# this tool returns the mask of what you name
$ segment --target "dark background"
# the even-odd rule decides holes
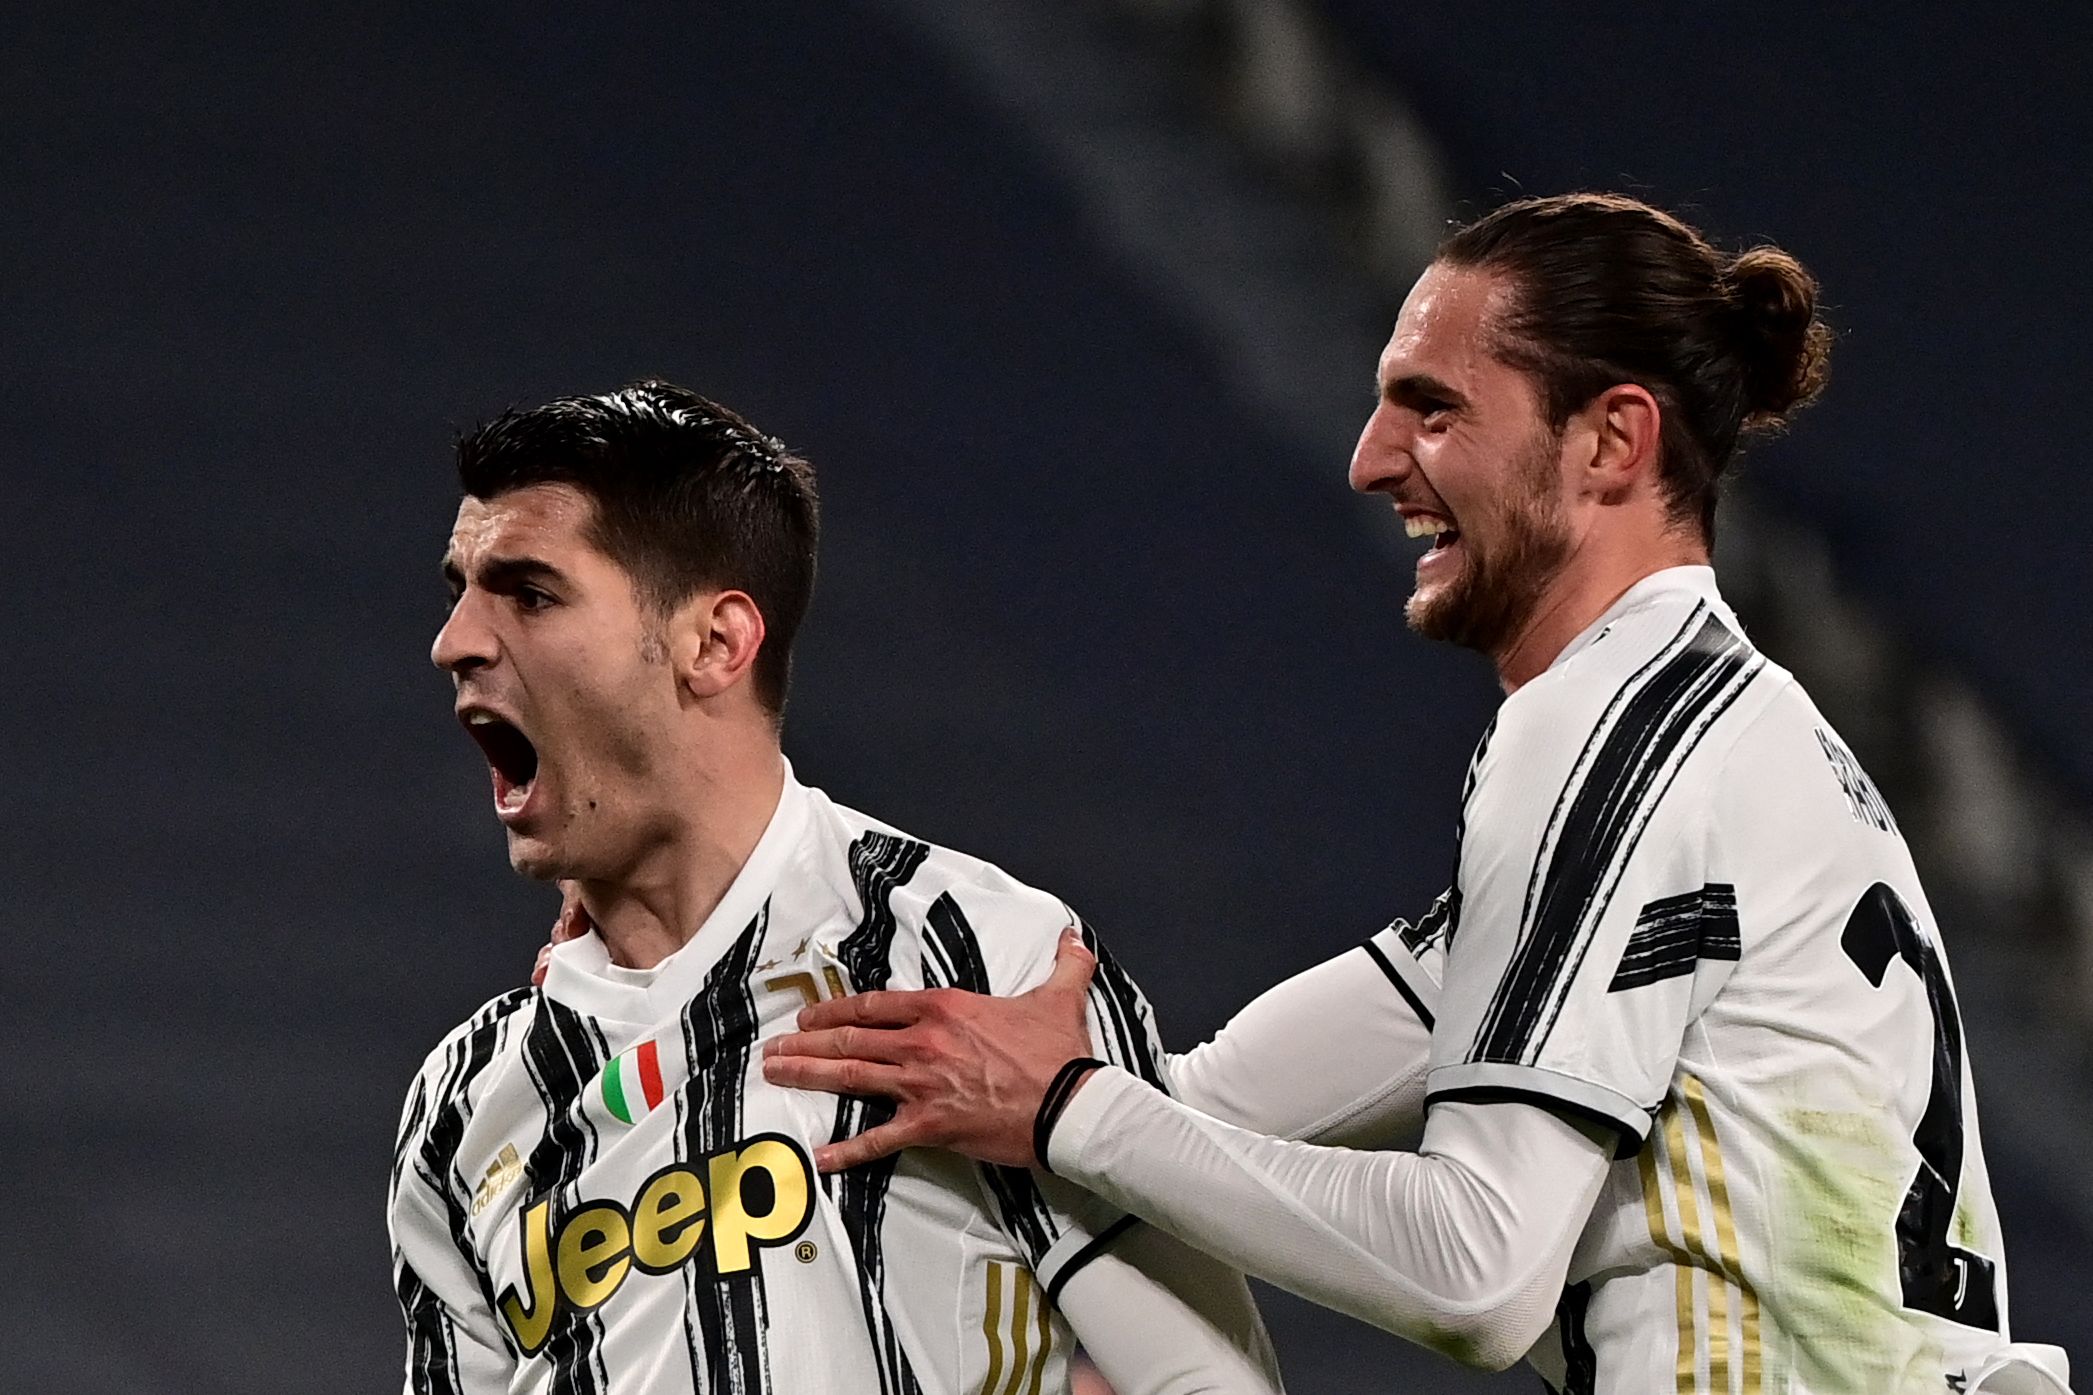
[[[1259,988],[1421,908],[1446,882],[1458,775],[1496,697],[1484,665],[1402,632],[1403,576],[1378,513],[1346,494],[1343,459],[1305,462],[1099,240],[1070,191],[882,5],[637,5],[582,20],[505,7],[54,9],[17,23],[1,51],[0,472],[11,508],[1,771],[13,945],[0,970],[6,1136],[0,1256],[18,1320],[0,1354],[0,1387],[29,1391],[358,1391],[396,1388],[398,1338],[382,1230],[386,1151],[407,1078],[445,1028],[526,973],[553,901],[508,875],[482,769],[425,654],[444,607],[436,564],[454,506],[449,437],[502,407],[659,373],[732,403],[818,463],[828,513],[822,589],[803,641],[787,745],[804,779],[911,831],[985,855],[1082,905],[1144,980],[1177,1042],[1195,1041]],[[1832,398],[1754,468],[1771,497],[1819,526],[1901,635],[1981,682],[2074,788],[2093,791],[2093,568],[2077,536],[2090,499],[2074,429],[2087,372],[2082,293],[2085,33],[1993,7],[1980,28],[1772,30],[1719,5],[1689,24],[1586,29],[1563,4],[1478,16],[1328,0],[1359,58],[1407,85],[1476,209],[1503,193],[1605,183],[1689,203],[1719,233],[1779,236],[1825,276],[1844,338]],[[2072,1214],[2013,1160],[2040,1140],[1992,1137],[2023,1335],[2085,1344],[2093,1264]],[[1290,1300],[1271,1309],[1295,1389],[1474,1389],[1447,1364]]]

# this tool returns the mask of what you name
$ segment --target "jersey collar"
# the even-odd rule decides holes
[[[614,969],[602,939],[594,932],[554,948],[543,987],[546,995],[593,1018],[649,1026],[673,1016],[704,985],[704,980],[769,899],[789,861],[802,844],[809,819],[810,792],[796,780],[788,760],[780,800],[762,836],[716,908],[684,946],[646,975]]]
[[[1637,582],[1626,591],[1596,620],[1567,645],[1549,666],[1550,670],[1559,667],[1599,639],[1609,627],[1631,612],[1654,604],[1666,597],[1682,595],[1705,601],[1723,622],[1741,635],[1742,626],[1719,592],[1713,567],[1708,565],[1684,565],[1659,570]]]

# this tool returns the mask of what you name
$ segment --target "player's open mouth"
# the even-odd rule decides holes
[[[489,763],[497,811],[502,817],[520,813],[528,800],[539,769],[539,758],[535,747],[519,728],[505,719],[485,710],[473,709],[460,713],[468,732],[481,748]]]
[[[1410,538],[1431,537],[1431,545],[1426,554],[1426,559],[1444,553],[1458,543],[1460,535],[1452,521],[1436,514],[1419,512],[1402,515],[1405,531]]]

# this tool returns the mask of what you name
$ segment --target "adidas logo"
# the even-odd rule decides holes
[[[476,1189],[471,1209],[473,1215],[478,1215],[521,1176],[524,1167],[514,1144],[505,1143],[495,1158],[488,1166]]]

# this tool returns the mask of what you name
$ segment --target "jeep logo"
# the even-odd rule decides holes
[[[520,1223],[525,1282],[502,1293],[498,1306],[526,1355],[533,1355],[545,1345],[562,1308],[590,1311],[610,1299],[634,1269],[657,1276],[681,1267],[708,1242],[712,1271],[722,1278],[745,1273],[753,1268],[755,1250],[786,1244],[799,1236],[811,1219],[812,1163],[794,1142],[778,1134],[753,1137],[702,1160],[702,1178],[694,1163],[675,1163],[647,1177],[629,1209],[614,1202],[593,1202],[565,1217],[555,1236],[551,1229],[552,1198],[541,1199],[524,1210]],[[754,1214],[749,1207],[767,1189],[768,1207]]]

